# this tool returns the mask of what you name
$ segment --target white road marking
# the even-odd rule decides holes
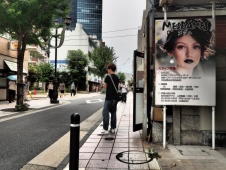
[[[86,100],[87,103],[96,103],[103,102],[103,100],[101,99],[94,99],[92,100]]]

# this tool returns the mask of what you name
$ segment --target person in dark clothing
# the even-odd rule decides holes
[[[52,81],[50,81],[48,87],[48,95],[50,99],[50,103],[53,99],[53,90],[54,86]]]
[[[116,69],[116,65],[113,63],[109,63],[107,66],[108,75],[105,77],[104,84],[104,88],[106,88],[106,96],[103,111],[102,113],[103,117],[103,130],[99,133],[104,135],[108,134],[109,118],[109,111],[111,115],[111,124],[110,133],[115,133],[116,125],[117,120],[116,119],[117,101],[117,94],[119,82],[119,78],[115,74]]]
[[[10,103],[14,102],[16,89],[16,85],[15,81],[10,80],[9,83],[9,90],[8,88],[9,94],[9,103]]]

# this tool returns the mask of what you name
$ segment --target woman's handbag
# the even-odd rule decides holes
[[[11,90],[14,90],[15,92],[16,88],[16,85],[13,83],[12,82],[9,86],[10,91]]]
[[[122,96],[121,92],[118,91],[117,96],[117,101],[122,101]]]
[[[117,91],[117,89],[114,83],[110,74],[109,75],[114,86],[117,93],[117,101],[121,101],[122,99],[122,95],[120,91]]]

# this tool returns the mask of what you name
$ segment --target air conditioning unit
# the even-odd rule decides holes
[[[173,0],[159,0],[159,6],[162,6],[167,5],[168,6],[172,4]]]

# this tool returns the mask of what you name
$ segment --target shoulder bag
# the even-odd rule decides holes
[[[117,91],[117,89],[110,74],[109,75],[110,77],[113,85],[115,88],[117,95],[117,101],[121,101],[122,100],[122,96],[121,92]]]
[[[9,86],[10,91],[11,90],[15,90],[14,91],[16,90],[16,86],[15,83],[11,83]]]

